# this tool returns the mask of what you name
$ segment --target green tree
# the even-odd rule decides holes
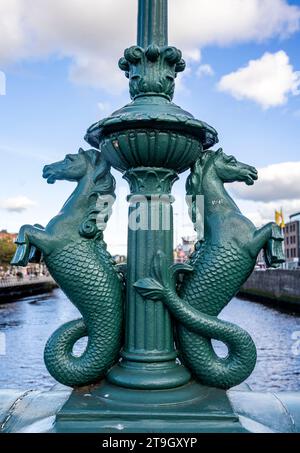
[[[14,254],[16,249],[16,245],[8,238],[2,238],[4,239],[0,239],[0,266],[4,267],[4,269],[7,269]]]

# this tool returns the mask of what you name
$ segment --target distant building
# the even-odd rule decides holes
[[[285,267],[291,269],[300,267],[300,212],[290,216],[290,220],[285,226],[284,231],[284,235],[285,253],[286,263]]]
[[[0,233],[0,240],[7,239],[12,241],[13,242],[14,242],[17,236],[17,233],[10,233],[6,231],[8,230],[1,230]]]
[[[194,247],[197,240],[196,236],[191,236],[193,237],[182,237],[182,243],[178,245],[174,251],[174,261],[178,263],[181,263],[186,261],[194,250]]]

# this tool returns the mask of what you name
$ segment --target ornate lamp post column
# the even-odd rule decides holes
[[[157,303],[150,300],[146,301],[138,294],[133,285],[138,280],[149,275],[154,250],[162,250],[166,255],[171,266],[173,258],[173,219],[171,190],[174,182],[178,179],[177,174],[173,169],[152,166],[151,156],[149,156],[148,166],[129,169],[123,177],[130,183],[131,195],[127,198],[130,204],[129,213],[128,238],[128,260],[125,332],[125,343],[120,364],[109,373],[108,378],[112,383],[127,387],[152,389],[177,387],[188,382],[190,378],[190,373],[176,361],[177,354],[175,350],[173,332],[173,324],[168,311],[162,302]],[[154,52],[159,52],[159,47],[167,45],[167,0],[139,0],[138,34],[138,45],[142,50],[152,46]],[[165,140],[165,136],[154,129],[150,131],[131,131],[128,136],[132,153],[137,161],[141,155],[143,163],[146,163],[146,154],[152,145],[152,152],[159,154],[161,141]],[[157,56],[153,56],[152,70],[156,71]],[[144,98],[144,93],[136,93]]]
[[[133,285],[136,281],[149,275],[154,250],[163,250],[168,258],[168,264],[172,264],[173,235],[172,200],[170,193],[173,182],[178,178],[174,171],[166,169],[144,168],[137,168],[128,171],[125,175],[131,186],[131,194],[128,198],[130,203],[129,214],[128,247],[127,296],[125,315],[125,343],[120,364],[109,373],[108,378],[112,383],[127,387],[152,389],[177,387],[189,381],[190,375],[186,368],[176,362],[177,355],[174,347],[173,324],[168,311],[162,302],[154,302],[150,300],[145,300],[138,294]],[[139,229],[135,230],[135,221],[139,215],[144,218],[145,225],[136,224]]]
[[[171,190],[178,173],[184,171],[197,159],[203,148],[215,143],[217,134],[213,129],[198,121],[171,102],[174,92],[176,74],[185,69],[185,63],[179,50],[168,45],[167,18],[167,0],[139,0],[138,25],[138,45],[125,50],[124,56],[118,64],[130,80],[130,92],[133,102],[106,119],[92,126],[88,131],[86,138],[89,143],[100,148],[104,156],[113,167],[125,173],[124,178],[129,182],[131,189],[129,219],[137,217],[140,211],[147,219],[147,225],[138,224],[136,230],[129,220],[128,245],[128,260],[125,333],[125,344],[121,354],[122,360],[108,375],[109,382],[125,387],[153,389],[178,387],[188,382],[190,378],[190,372],[176,360],[177,356],[174,346],[173,327],[168,311],[162,302],[145,301],[137,292],[133,286],[136,281],[150,274],[151,262],[156,251],[160,250],[164,252],[170,265],[173,259],[173,219]]]

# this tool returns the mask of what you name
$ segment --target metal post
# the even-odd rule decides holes
[[[158,46],[166,46],[168,43],[168,0],[139,0],[138,21],[138,37],[137,41],[138,45],[144,48],[151,44],[155,44]]]
[[[162,302],[155,302],[143,299],[134,288],[134,283],[151,274],[151,267],[154,251],[160,250],[164,252],[167,257],[169,265],[173,263],[173,211],[172,206],[173,198],[170,194],[173,183],[177,180],[177,175],[173,170],[152,168],[139,168],[130,170],[125,175],[125,179],[130,183],[131,194],[128,198],[130,203],[129,212],[127,278],[127,290],[125,332],[125,345],[121,354],[122,358],[120,364],[111,371],[108,376],[109,381],[115,384],[132,388],[152,389],[173,388],[187,383],[190,378],[190,374],[186,368],[178,364],[176,360],[177,354],[174,347],[173,324],[168,311]],[[134,221],[139,215],[144,217],[143,225],[136,225]]]

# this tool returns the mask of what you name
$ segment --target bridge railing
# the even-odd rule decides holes
[[[36,276],[34,275],[28,275],[30,276],[26,276],[20,277],[16,276],[0,277],[0,288],[12,287],[17,286],[30,285],[38,283],[54,282],[51,276],[41,275]]]

